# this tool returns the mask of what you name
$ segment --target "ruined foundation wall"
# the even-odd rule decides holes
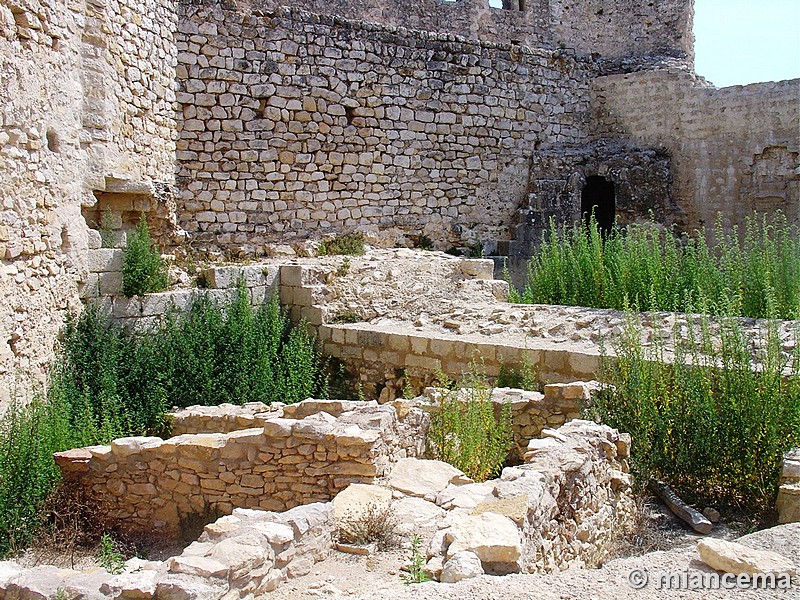
[[[300,505],[330,500],[352,482],[369,482],[384,473],[397,458],[421,455],[427,418],[420,409],[407,410],[400,420],[394,407],[361,402],[356,410],[345,410],[337,403],[309,400],[286,410],[286,414],[274,411],[256,417],[256,427],[224,433],[183,434],[166,440],[155,437],[132,437],[115,440],[110,445],[78,449],[57,454],[56,458],[65,480],[85,486],[100,504],[109,523],[130,531],[155,531],[168,536],[177,537],[187,521],[214,511],[227,515],[235,508],[249,508],[281,512]],[[236,413],[247,414],[247,409],[226,407]],[[331,403],[337,416],[326,411]],[[226,410],[225,406],[216,408],[218,414]]]
[[[0,407],[5,404],[18,379],[21,396],[32,387],[28,378],[41,379],[66,310],[79,307],[76,283],[86,276],[87,227],[80,208],[95,202],[91,189],[103,189],[108,176],[130,180],[172,180],[174,153],[174,120],[172,110],[174,70],[173,30],[176,16],[171,4],[158,0],[76,4],[58,0],[21,3],[11,0],[0,0],[0,145],[0,353]]]
[[[182,112],[177,155],[182,188],[179,219],[197,247],[218,247],[258,254],[266,243],[331,232],[400,228],[417,235],[428,235],[440,247],[507,237],[511,217],[525,195],[531,151],[540,143],[578,143],[587,138],[588,64],[549,51],[451,40],[445,36],[396,29],[283,9],[262,17],[216,7],[184,6],[179,38],[178,99]]]
[[[655,147],[664,146],[672,157],[673,199],[687,214],[689,227],[713,226],[717,213],[722,211],[725,225],[740,224],[754,210],[768,213],[780,209],[796,224],[800,218],[800,128],[800,80],[763,83],[719,89],[709,85],[689,71],[676,68],[600,77],[593,82],[598,122],[604,123],[609,133],[625,135],[637,143]]]

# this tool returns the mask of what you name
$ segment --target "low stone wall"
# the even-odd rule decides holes
[[[579,418],[585,405],[591,401],[592,393],[600,386],[595,382],[580,382],[549,384],[544,387],[544,393],[511,388],[493,388],[488,398],[495,406],[495,414],[499,416],[503,405],[510,403],[514,444],[509,459],[521,461],[526,452],[530,441],[539,437],[546,428],[557,428],[571,420]],[[436,406],[448,392],[440,388],[426,388],[424,396],[434,404],[427,407],[423,404],[415,404],[432,411],[436,410]],[[469,390],[462,389],[455,392],[455,397],[464,402],[469,401],[472,396]],[[394,403],[403,402],[399,400]]]
[[[186,311],[200,294],[219,302],[224,302],[230,299],[232,292],[241,281],[247,290],[252,304],[257,306],[267,301],[274,295],[279,293],[280,281],[280,267],[276,265],[231,265],[210,267],[202,271],[201,279],[206,287],[173,290],[129,298],[122,295],[122,249],[99,248],[89,250],[89,278],[81,290],[81,297],[122,322],[128,327],[136,329],[148,326],[172,309]]]
[[[110,445],[76,449],[55,455],[65,481],[78,483],[92,490],[92,494],[105,508],[105,518],[123,530],[151,532],[175,538],[186,521],[214,512],[228,514],[236,507],[280,511],[304,504],[329,500],[352,482],[367,482],[385,473],[390,465],[400,457],[421,455],[424,449],[424,429],[428,420],[420,409],[407,409],[400,420],[394,407],[366,403],[353,410],[334,402],[331,409],[338,417],[324,410],[332,404],[321,401],[307,401],[296,406],[273,412],[256,427],[223,433],[184,434],[165,440],[154,437],[132,437],[115,440]]]
[[[48,566],[23,569],[14,562],[0,562],[0,598],[53,598],[63,596],[71,598],[112,598],[116,600],[170,600],[191,598],[208,600],[245,598],[274,590],[282,581],[307,574],[315,562],[325,559],[332,547],[333,512],[331,503],[316,503],[292,509],[280,514],[255,510],[241,509],[208,525],[198,541],[191,544],[179,555],[163,561],[144,561],[134,558],[127,562],[123,573],[114,576],[101,567],[82,572]]]
[[[485,572],[493,574],[550,572],[577,566],[597,566],[607,554],[615,536],[631,528],[634,512],[634,503],[628,465],[631,437],[606,426],[574,419],[557,430],[545,430],[545,437],[531,441],[523,466],[505,468],[499,480],[463,485],[450,485],[434,494],[424,496],[435,498],[435,503],[449,509],[428,546],[428,570],[438,577],[453,557],[462,552],[472,552],[479,559]]]

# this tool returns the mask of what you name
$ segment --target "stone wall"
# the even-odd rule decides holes
[[[122,250],[114,248],[93,248],[88,251],[88,274],[85,281],[79,288],[80,297],[121,322],[128,328],[143,329],[155,323],[171,310],[187,311],[198,296],[204,296],[222,304],[230,301],[240,281],[247,291],[251,304],[256,307],[268,302],[274,295],[279,294],[280,282],[280,267],[276,265],[232,265],[203,268],[199,276],[203,287],[183,288],[128,298],[122,294]]]
[[[91,490],[91,494],[104,508],[104,518],[113,526],[130,531],[156,532],[160,535],[176,537],[189,520],[214,512],[229,514],[235,507],[282,511],[300,505],[329,500],[352,482],[368,482],[383,474],[397,458],[422,454],[426,416],[418,409],[405,410],[401,419],[393,406],[361,405],[355,410],[337,403],[309,400],[297,406],[266,413],[252,428],[224,433],[183,434],[166,440],[154,437],[120,438],[109,445],[77,449],[57,454],[56,458],[66,482],[77,482]]]
[[[119,181],[173,180],[174,120],[172,109],[175,53],[172,38],[176,18],[172,3],[155,0],[76,4],[57,0],[22,2],[2,0],[0,4],[0,173],[0,389],[0,405],[5,404],[16,378],[41,378],[66,309],[78,307],[77,284],[86,274],[87,227],[80,210],[96,201],[91,190],[104,190],[107,179]],[[30,385],[22,382],[21,393]]]
[[[693,0],[674,0],[646,3],[632,1],[584,0],[573,2],[566,0],[504,0],[502,8],[490,7],[488,0],[421,0],[417,2],[402,0],[382,0],[375,2],[364,0],[302,0],[291,5],[315,13],[339,16],[398,27],[462,36],[469,39],[501,43],[515,42],[530,46],[567,47],[583,54],[601,54],[607,57],[623,57],[662,54],[684,56],[693,56]],[[251,6],[256,9],[273,8],[281,3],[276,1],[240,2],[240,6]]]
[[[282,9],[261,15],[209,6],[186,6],[179,26],[180,136],[177,155],[182,188],[178,221],[198,245],[259,254],[266,243],[326,233],[397,228],[432,238],[440,248],[507,236],[511,217],[525,194],[531,152],[542,143],[576,144],[587,138],[589,63],[558,52],[476,42]]]
[[[800,133],[797,125],[800,120],[800,80],[756,84],[716,89],[686,69],[663,68],[654,70],[600,77],[593,82],[596,105],[596,120],[605,126],[607,133],[625,136],[639,144],[664,148],[672,157],[673,195],[676,204],[688,215],[688,227],[713,226],[718,212],[722,212],[725,225],[741,224],[753,210],[770,213],[780,208],[795,224],[800,218]]]

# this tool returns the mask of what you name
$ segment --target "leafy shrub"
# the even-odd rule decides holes
[[[512,291],[509,300],[530,303],[562,304],[603,308],[650,310],[689,311],[701,308],[710,314],[793,319],[800,317],[800,235],[796,226],[791,226],[780,212],[771,217],[754,215],[747,219],[743,235],[735,228],[726,234],[719,222],[712,237],[703,229],[691,237],[678,237],[654,223],[630,225],[624,230],[614,227],[604,240],[593,219],[588,230],[581,224],[568,229],[559,228],[551,221],[550,233],[528,265],[527,285],[522,292]]]
[[[168,284],[166,265],[162,259],[158,248],[154,245],[149,233],[146,217],[142,215],[135,232],[128,238],[128,242],[123,254],[122,276],[123,280],[123,294],[129,297],[164,290]]]
[[[511,406],[504,402],[497,415],[490,397],[491,390],[484,377],[473,364],[464,378],[461,390],[446,390],[439,405],[431,414],[431,423],[428,433],[429,452],[432,458],[444,461],[454,466],[476,481],[484,481],[498,475],[508,457],[513,441]]]
[[[500,360],[498,376],[496,382],[496,387],[506,387],[534,391],[539,391],[540,387],[538,379],[538,369],[531,361],[527,352],[523,352],[523,361],[517,366],[511,366]]]
[[[318,255],[365,255],[365,240],[363,234],[356,232],[347,234],[339,235],[321,245],[318,251]]]
[[[324,396],[326,382],[316,341],[303,326],[293,327],[275,298],[254,312],[249,302],[247,289],[239,287],[228,305],[219,305],[200,295],[187,313],[174,312],[148,331],[127,335],[120,326],[91,308],[67,321],[57,359],[52,367],[47,395],[24,407],[14,403],[0,422],[0,556],[26,546],[50,517],[42,507],[59,482],[60,474],[51,454],[79,446],[109,443],[114,438],[131,435],[167,435],[169,428],[163,413],[171,404],[179,405],[285,401],[297,402],[317,393]]]
[[[713,335],[707,319],[690,325],[688,337],[680,340],[674,334],[675,352],[674,361],[666,363],[664,349],[656,346],[644,347],[641,342],[641,325],[632,317],[615,348],[617,359],[604,357],[602,361],[603,388],[596,398],[592,414],[597,419],[632,435],[632,467],[644,485],[650,477],[666,480],[680,495],[698,502],[732,507],[756,514],[768,511],[774,504],[784,452],[800,442],[800,363],[797,350],[792,357],[782,352],[780,336],[774,324],[764,325],[758,336],[762,343],[744,333],[736,320],[721,320],[719,333]],[[753,349],[764,346],[753,358]]]

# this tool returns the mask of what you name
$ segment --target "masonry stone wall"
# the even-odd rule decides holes
[[[28,378],[41,379],[65,311],[78,307],[77,282],[87,274],[87,227],[80,208],[96,202],[91,190],[103,190],[109,181],[173,180],[174,116],[172,111],[175,51],[172,36],[176,16],[171,3],[154,0],[74,3],[52,0],[22,2],[2,0],[0,4],[0,169],[0,389],[0,404],[4,404],[20,379],[19,393],[29,389]]]
[[[120,438],[109,445],[77,449],[57,454],[56,458],[65,480],[85,486],[100,504],[109,523],[124,530],[154,532],[175,538],[191,517],[215,511],[229,515],[234,508],[250,508],[273,511],[283,511],[299,505],[330,500],[352,482],[368,482],[385,473],[392,463],[402,457],[422,455],[427,418],[420,409],[407,409],[400,417],[394,407],[371,404],[343,407],[340,403],[308,400],[299,408],[286,407],[286,411],[271,411],[256,419],[255,427],[223,433],[182,434],[166,440],[155,437]]]
[[[663,54],[685,56],[693,56],[693,2],[689,0],[670,0],[646,3],[631,1],[592,0],[588,1],[552,0],[504,0],[502,8],[490,7],[488,0],[421,0],[417,2],[402,0],[382,0],[375,2],[364,0],[301,0],[292,6],[320,14],[335,15],[398,27],[458,35],[471,39],[501,43],[515,42],[530,46],[567,47],[583,54],[601,54],[607,57],[640,56]],[[281,2],[239,2],[240,6],[250,6],[256,9],[274,7]]]
[[[754,211],[770,213],[780,208],[795,224],[800,218],[800,131],[800,80],[763,83],[719,89],[712,87],[687,69],[666,68],[600,77],[593,82],[598,123],[604,124],[606,131],[625,136],[637,143],[665,149],[672,157],[673,197],[677,205],[688,215],[688,227],[713,226],[717,213],[722,212],[725,226],[743,223],[745,217]]]
[[[259,253],[265,243],[332,232],[397,228],[432,238],[439,247],[507,236],[510,218],[525,194],[531,151],[541,143],[576,144],[587,137],[589,63],[558,52],[470,41],[282,9],[260,15],[211,6],[186,6],[179,28],[180,136],[177,155],[182,189],[179,216],[181,225],[199,245]]]

